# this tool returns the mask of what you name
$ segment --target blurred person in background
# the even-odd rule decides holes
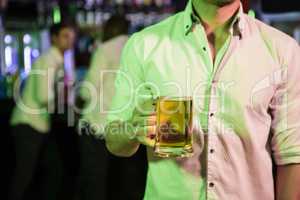
[[[130,166],[121,160],[111,156],[106,149],[102,134],[105,126],[104,121],[106,117],[106,112],[109,108],[114,92],[114,87],[115,75],[119,67],[121,52],[128,39],[128,35],[129,23],[124,16],[118,15],[114,15],[105,23],[103,33],[103,43],[97,48],[92,58],[91,65],[83,83],[80,93],[81,98],[84,102],[84,113],[79,121],[79,149],[80,153],[79,188],[81,200],[118,199],[141,199],[144,191],[144,184],[140,183],[136,184],[135,191],[139,194],[131,194],[135,192],[131,190],[126,191],[128,178],[125,178],[126,174],[132,174],[126,167],[137,173],[142,170],[143,173],[142,167],[146,160],[140,159],[142,155],[134,162]],[[94,90],[88,89],[90,85]],[[136,170],[133,169],[141,167]],[[142,177],[137,174],[137,176]],[[119,191],[124,189],[124,191]]]
[[[0,10],[4,9],[5,8],[7,4],[7,0],[0,0]]]
[[[4,43],[3,45],[4,38],[4,34],[5,30],[4,29],[3,18],[4,12],[6,8],[7,4],[7,0],[0,0],[0,41],[1,39],[0,44],[0,54],[1,52],[0,59],[0,65],[1,75],[5,74],[4,73],[5,64],[4,59]]]
[[[33,182],[35,173],[40,165],[47,169],[42,186],[42,196],[38,199],[58,199],[57,196],[60,185],[60,180],[61,173],[53,156],[44,155],[46,151],[52,153],[56,150],[52,149],[55,145],[48,145],[50,139],[51,121],[51,114],[55,108],[56,88],[59,74],[63,76],[64,70],[64,53],[73,47],[75,39],[75,30],[71,23],[63,22],[58,24],[54,24],[50,29],[51,42],[52,44],[51,48],[37,59],[26,81],[24,89],[17,100],[16,105],[11,118],[12,133],[14,140],[16,159],[16,164],[11,184],[10,197],[11,200],[21,200],[25,198],[26,192],[30,190],[30,187]],[[53,179],[58,180],[58,183],[48,185]],[[46,146],[51,146],[50,149],[46,150]]]
[[[11,110],[13,106],[13,102],[10,101],[10,99],[8,103],[7,101],[3,103],[2,98],[0,101],[0,106],[2,105],[0,113],[1,128],[3,132],[6,132],[6,134],[2,134],[1,144],[0,144],[5,150],[1,152],[1,157],[4,158],[6,157],[6,162],[2,164],[2,168],[0,176],[2,177],[0,185],[4,185],[0,191],[0,194],[1,198],[6,199],[8,194],[9,184],[8,184],[11,178],[12,166],[14,159],[13,161],[12,144],[11,146],[12,141],[10,135],[9,118]],[[6,68],[5,59],[5,53],[4,37],[5,33],[4,20],[4,13],[7,6],[7,0],[0,0],[0,74],[0,78],[3,82],[0,83],[1,88],[6,87],[6,85],[2,77],[5,73],[5,66]]]

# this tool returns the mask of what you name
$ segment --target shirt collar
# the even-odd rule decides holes
[[[184,11],[184,32],[187,36],[192,29],[194,24],[198,24],[200,22],[198,16],[195,14],[192,3],[192,0],[189,0],[187,5]],[[230,32],[230,33],[234,35],[238,35],[241,37],[243,36],[244,30],[244,23],[243,7],[241,3],[240,6],[240,7],[231,25]]]
[[[51,46],[50,51],[50,52],[53,56],[54,61],[58,64],[56,65],[63,65],[64,61],[64,57],[63,56],[57,47],[53,46]]]

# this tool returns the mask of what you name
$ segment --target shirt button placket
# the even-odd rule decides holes
[[[214,170],[216,169],[214,160],[215,146],[215,138],[216,136],[214,132],[214,120],[216,109],[217,102],[217,98],[215,97],[216,93],[216,85],[214,81],[212,84],[210,96],[210,101],[208,118],[208,143],[207,148],[208,146],[207,165],[207,199],[214,199],[213,197],[215,196],[214,192],[216,185],[214,175],[215,174]]]

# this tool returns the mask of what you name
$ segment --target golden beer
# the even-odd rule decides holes
[[[156,107],[157,117],[156,134],[154,151],[157,156],[164,157],[187,157],[192,155],[193,151],[192,145],[193,109],[193,104],[192,97],[160,97],[157,102]]]

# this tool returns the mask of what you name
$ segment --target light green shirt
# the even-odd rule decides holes
[[[129,40],[124,49],[121,61],[121,69],[115,83],[115,93],[107,119],[108,123],[115,120],[130,120],[134,109],[139,102],[146,98],[154,98],[158,96],[193,96],[196,113],[194,117],[196,121],[195,125],[198,131],[195,135],[194,146],[194,154],[191,158],[163,159],[154,157],[152,148],[148,148],[148,167],[147,183],[144,200],[235,200],[274,199],[274,184],[272,170],[272,157],[278,166],[293,163],[300,163],[300,86],[298,82],[300,78],[300,52],[298,44],[290,37],[242,13],[242,7],[230,29],[230,37],[217,54],[213,63],[205,33],[200,23],[192,23],[192,5],[190,0],[187,9],[159,23],[133,35]]]
[[[83,111],[83,115],[79,123],[79,127],[84,129],[87,122],[90,126],[89,134],[90,133],[96,134],[98,136],[104,132],[105,121],[106,115],[109,110],[109,106],[111,102],[114,95],[114,88],[111,86],[114,84],[116,75],[119,68],[121,53],[124,46],[128,39],[128,35],[121,35],[107,41],[99,46],[93,55],[91,65],[80,90],[80,95],[85,101],[85,107]]]
[[[47,52],[37,59],[32,68],[27,78],[23,92],[20,94],[20,90],[16,91],[14,96],[16,101],[16,107],[14,108],[11,120],[11,125],[25,124],[29,125],[33,128],[42,133],[47,133],[50,129],[50,113],[54,111],[54,87],[55,77],[58,69],[63,69],[63,57],[59,51],[56,47],[51,47]]]

